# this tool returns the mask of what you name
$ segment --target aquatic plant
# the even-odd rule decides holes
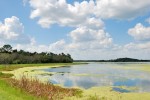
[[[7,74],[9,73],[5,74],[1,72],[0,73],[0,78],[9,78],[13,76],[13,74]]]
[[[89,100],[100,100],[100,99],[95,93],[95,95],[91,95],[86,99]],[[102,100],[103,100],[103,99],[102,98]]]

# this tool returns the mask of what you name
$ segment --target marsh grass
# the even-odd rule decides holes
[[[81,90],[72,88],[73,89],[67,88],[63,88],[59,86],[56,86],[50,83],[42,83],[38,81],[40,80],[34,79],[35,80],[30,80],[23,76],[20,80],[12,79],[10,80],[10,84],[15,87],[19,88],[24,91],[28,92],[28,93],[36,96],[39,97],[45,98],[47,100],[60,100],[64,98],[65,97],[76,96],[80,96],[82,95],[82,91]]]
[[[0,78],[9,78],[13,76],[13,74],[5,74],[1,72],[0,73]]]
[[[21,89],[12,87],[9,82],[9,79],[11,78],[4,78],[0,77],[0,100],[44,100],[44,99],[36,97],[24,91],[21,91]],[[4,74],[2,74],[0,75],[4,76]]]
[[[37,64],[4,64],[6,65],[2,64],[4,65],[0,64],[0,71],[12,71],[19,68],[28,67],[36,67],[47,66],[51,67],[56,66],[63,66],[67,67],[65,66],[75,65],[84,64],[88,64],[86,63],[74,62],[76,63],[51,63]]]
[[[89,100],[111,100],[105,97],[99,97],[99,96],[95,94],[96,95],[91,95],[86,99]],[[119,100],[120,100],[120,99],[119,98]]]
[[[102,99],[98,99],[100,98],[96,95],[92,96],[94,95],[90,95],[87,100],[104,100]]]

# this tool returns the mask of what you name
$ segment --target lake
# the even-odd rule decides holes
[[[53,83],[54,84],[59,84],[65,87],[78,87],[86,89],[93,87],[108,86],[112,86],[114,91],[125,92],[150,92],[150,72],[146,71],[138,70],[134,69],[130,69],[130,67],[137,67],[135,66],[142,67],[135,63],[132,64],[128,63],[88,63],[90,64],[86,64],[67,66],[54,68],[40,69],[41,70],[48,72],[52,72],[55,74],[49,75],[49,82]],[[135,88],[131,90],[120,88],[120,87],[124,87],[133,88],[133,87]],[[38,75],[39,78],[43,77],[43,75]]]

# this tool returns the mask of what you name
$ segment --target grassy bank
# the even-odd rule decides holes
[[[22,90],[20,89],[22,88],[15,87],[10,84],[11,76],[12,78],[13,74],[7,74],[0,72],[0,100],[45,100],[41,98],[38,98]]]
[[[21,90],[21,89],[13,87],[7,82],[8,81],[1,78],[0,79],[0,100],[45,100],[41,98],[38,98],[26,92]]]
[[[74,91],[74,89],[69,90],[65,88],[54,86],[53,88],[53,85],[44,85],[44,84],[37,81],[28,80],[22,81],[22,76],[27,76],[28,78],[32,78],[38,74],[51,74],[53,73],[45,72],[38,69],[41,69],[53,67],[67,66],[72,65],[72,63],[63,64],[63,63],[55,63],[51,64],[31,64],[11,65],[7,66],[1,65],[1,66],[0,70],[4,72],[5,73],[9,73],[11,74],[6,74],[0,73],[1,79],[3,86],[1,84],[0,88],[0,94],[3,94],[0,96],[0,100],[1,100],[2,96],[4,99],[2,100],[12,100],[11,98],[12,97],[17,98],[13,100],[40,100],[40,98],[36,99],[36,97],[41,97],[41,99],[42,100],[46,99],[47,100],[48,99],[53,100],[51,99],[58,100],[62,100],[60,99],[69,100],[150,100],[150,93],[122,93],[114,91],[113,91],[112,87],[108,86],[109,87],[94,87],[86,90],[82,89],[83,93],[82,94],[80,90],[79,92]],[[136,64],[131,67],[125,66],[127,67],[120,67],[118,68],[137,70],[149,71],[150,69],[150,65],[148,64]],[[12,75],[13,73],[15,77],[15,78],[20,80],[15,80],[11,81],[11,85],[5,81],[2,79],[6,79]],[[17,92],[16,93],[12,93],[8,90],[12,88],[15,92],[16,91],[20,92],[16,95]],[[76,74],[74,75],[83,76],[87,76],[87,74]],[[10,88],[6,89],[1,89],[3,87],[7,88],[7,84]],[[81,63],[73,63],[73,66],[74,65],[79,64]],[[8,95],[9,93],[11,94],[9,98],[6,95]],[[1,92],[5,91],[7,94],[1,93]],[[32,89],[32,92],[31,89],[34,85],[36,87]],[[49,91],[52,90],[53,90],[50,95]],[[27,98],[23,96],[27,94]],[[17,96],[17,95],[22,95],[18,97]],[[14,86],[15,87],[10,87],[12,86],[10,85]],[[4,98],[5,96],[7,97],[5,98]],[[41,93],[43,92],[44,94]],[[44,87],[44,91],[43,89]],[[20,90],[21,88],[21,92]]]
[[[12,72],[16,72],[14,71],[19,70],[23,68],[27,69],[34,68],[54,67],[65,66],[80,64],[82,63],[52,63],[48,64],[20,64],[4,65],[0,65],[0,100],[48,100],[46,99],[52,100],[53,94],[57,94],[56,95],[58,98],[67,95],[72,96],[76,94],[78,94],[79,93],[75,91],[77,90],[71,89],[67,89],[63,88],[48,84],[49,85],[44,85],[44,84],[37,81],[33,81],[29,80],[26,79],[25,81],[21,80],[17,80],[9,78],[12,77],[14,73],[10,73]],[[51,96],[50,94],[45,96],[46,92],[50,92],[51,91],[47,89],[52,89],[51,92]],[[43,92],[44,91],[46,91],[42,94],[39,94]],[[22,73],[21,71],[20,74]],[[57,95],[59,94],[60,96]],[[33,88],[31,87],[35,87]],[[32,90],[30,89],[32,88]],[[30,92],[32,91],[32,93]],[[4,73],[5,72],[7,73]],[[24,82],[26,83],[23,83]],[[53,88],[50,88],[51,87]]]
[[[30,94],[34,95],[41,98],[45,98],[47,100],[60,100],[64,98],[64,97],[79,96],[81,95],[82,91],[78,89],[72,88],[63,88],[59,86],[56,86],[52,84],[47,82],[48,83],[42,83],[38,80],[29,80],[25,77],[21,77],[23,78],[19,80],[13,79],[12,79],[9,81],[11,85],[14,85],[12,86],[17,87],[25,91]]]

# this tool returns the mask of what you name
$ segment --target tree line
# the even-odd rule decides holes
[[[112,60],[108,60],[108,62],[149,62],[150,60],[145,60],[132,58],[119,58]]]
[[[11,45],[8,44],[4,45],[4,46],[0,48],[0,64],[25,64],[40,63],[72,63],[73,61],[73,60],[70,54],[66,54],[62,53],[58,54],[55,54],[51,52],[43,52],[39,53],[35,52],[30,52],[22,50],[13,49]]]
[[[126,58],[128,57],[124,58],[120,58],[108,60],[76,60],[73,62],[150,62],[150,60],[145,60],[132,58]]]

